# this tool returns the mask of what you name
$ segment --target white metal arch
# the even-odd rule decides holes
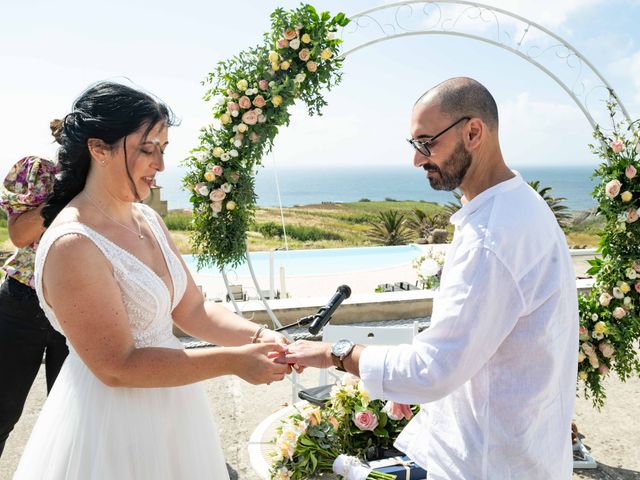
[[[499,47],[517,55],[538,68],[557,83],[573,100],[585,116],[593,129],[599,122],[594,116],[594,109],[602,120],[608,117],[605,100],[614,100],[625,118],[631,122],[629,114],[609,83],[590,61],[568,42],[548,29],[528,19],[505,10],[480,3],[463,0],[407,0],[378,6],[350,16],[351,23],[341,31],[344,48],[343,58],[371,45],[396,38],[427,35],[446,35],[472,39]],[[589,108],[595,104],[596,109]]]

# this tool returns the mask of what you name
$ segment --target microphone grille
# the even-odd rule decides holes
[[[351,294],[351,288],[347,285],[340,285],[337,290],[344,294],[345,298],[349,298]]]

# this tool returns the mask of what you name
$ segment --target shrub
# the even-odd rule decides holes
[[[166,215],[163,219],[168,229],[173,231],[178,230],[188,231],[193,230],[193,225],[191,219],[191,215],[187,213],[171,212]]]

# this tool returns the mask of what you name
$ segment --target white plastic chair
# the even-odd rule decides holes
[[[328,325],[323,329],[322,340],[325,342],[335,342],[340,339],[347,339],[352,341],[357,344],[366,345],[393,345],[408,344],[412,343],[414,337],[418,334],[419,322],[416,321],[409,325],[393,326],[377,326],[373,327],[369,326],[353,325]],[[324,385],[328,383],[328,374],[338,380],[340,376],[327,369],[321,369],[320,372],[318,385]],[[295,381],[292,386],[292,403],[298,401],[298,392],[306,387]]]

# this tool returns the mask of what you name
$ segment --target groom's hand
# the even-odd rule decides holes
[[[296,364],[303,367],[328,368],[333,365],[331,357],[331,343],[311,341],[299,340],[286,346],[284,357],[285,361],[291,364]]]

